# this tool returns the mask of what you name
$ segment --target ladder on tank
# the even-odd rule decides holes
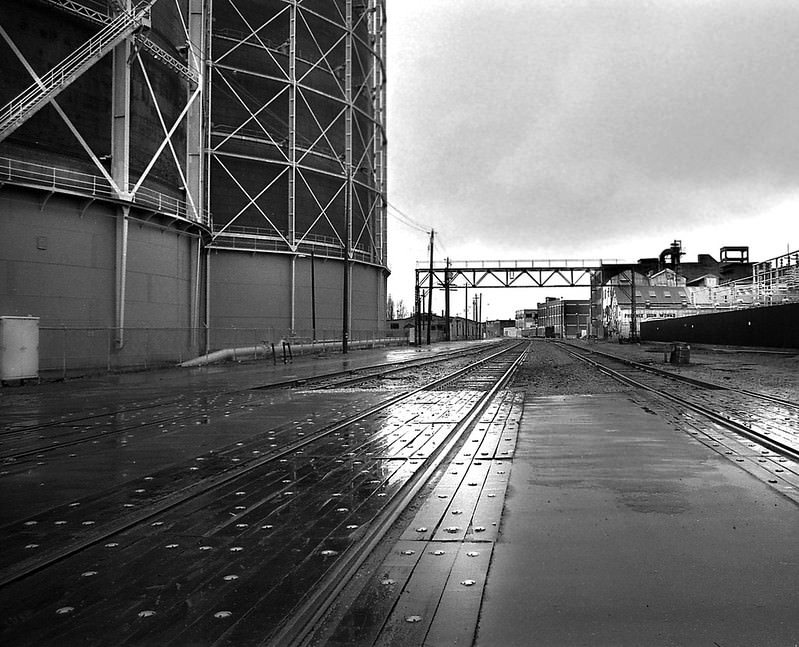
[[[150,8],[156,0],[144,0],[130,11],[121,13],[114,18],[99,32],[6,105],[0,111],[0,142],[20,126],[46,103],[56,96],[124,39],[141,29],[149,23]]]

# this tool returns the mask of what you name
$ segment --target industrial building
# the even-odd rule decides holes
[[[382,0],[235,0],[213,3],[208,0],[6,0],[0,7],[0,216],[0,315],[39,317],[41,369],[125,368],[190,358],[210,350],[282,339],[351,339],[385,332],[386,280],[385,6]]]
[[[542,302],[538,303],[536,309],[525,309],[516,311],[516,335],[520,337],[577,338],[588,334],[590,314],[589,301],[548,297]]]
[[[403,338],[412,344],[419,342],[424,343],[427,339],[429,325],[431,342],[481,339],[485,336],[487,327],[484,323],[458,316],[452,316],[448,318],[435,314],[430,315],[429,323],[427,313],[422,313],[418,318],[414,315],[407,317],[388,321],[386,337],[391,338]],[[449,326],[449,333],[446,332]]]
[[[656,259],[642,259],[632,265],[603,267],[592,290],[591,315],[594,334],[600,337],[626,339],[637,335],[646,322],[670,320],[738,310],[791,304],[799,301],[799,253],[793,252],[762,262],[750,262],[748,246],[721,247],[718,261],[709,254],[699,254],[696,262],[684,262],[681,241],[675,241]],[[657,329],[674,331],[683,329],[679,325],[648,326],[651,335]]]

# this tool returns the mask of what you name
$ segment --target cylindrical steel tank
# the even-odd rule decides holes
[[[131,366],[157,359],[181,359],[206,350],[289,337],[316,338],[375,336],[383,330],[386,278],[384,4],[381,0],[176,0],[8,0],[0,4],[0,106],[13,106],[53,70],[64,70],[69,62],[85,63],[42,92],[43,104],[16,122],[0,111],[0,256],[7,281],[0,281],[0,315],[40,316],[42,365]],[[116,24],[122,36],[105,37]]]

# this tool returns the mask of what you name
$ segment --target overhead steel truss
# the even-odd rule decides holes
[[[490,288],[590,287],[595,284],[596,276],[610,263],[614,264],[618,261],[565,259],[567,260],[548,260],[472,261],[435,262],[432,267],[416,267],[416,289],[432,284],[434,288],[449,289],[458,287],[483,289]]]

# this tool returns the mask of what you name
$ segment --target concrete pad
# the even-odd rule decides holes
[[[500,534],[490,566],[476,642],[479,647],[613,645],[793,646],[799,639],[799,508],[776,490],[625,398],[621,393],[593,396],[567,396],[529,399],[525,405]]]

